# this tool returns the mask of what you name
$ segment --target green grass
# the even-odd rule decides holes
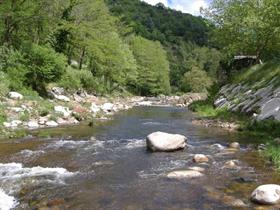
[[[263,153],[265,157],[269,158],[271,162],[273,162],[276,166],[279,171],[280,169],[280,146],[278,145],[269,145]]]
[[[273,81],[273,85],[277,87],[280,86],[280,63],[278,62],[268,62],[268,63],[256,65],[248,69],[241,70],[240,72],[233,76],[232,81],[234,83],[238,83],[245,82],[246,84],[251,85],[255,88],[259,88],[263,87],[268,84],[272,79]]]

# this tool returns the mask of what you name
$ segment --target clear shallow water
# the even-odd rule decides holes
[[[191,125],[192,114],[184,109],[168,107],[137,107],[119,114],[109,121],[99,122],[94,127],[82,126],[53,129],[48,131],[58,138],[6,141],[0,142],[0,198],[6,196],[7,202],[0,201],[0,207],[6,205],[8,209],[16,205],[15,209],[30,209],[47,205],[48,201],[55,199],[63,200],[60,204],[59,209],[117,209],[236,209],[228,205],[223,197],[224,195],[233,196],[248,205],[245,209],[250,209],[255,206],[249,201],[251,191],[259,184],[272,183],[279,183],[279,177],[267,163],[255,152],[246,149],[248,144],[253,142],[249,139],[244,139],[216,128],[205,128]],[[151,153],[146,150],[145,138],[150,132],[161,131],[187,135],[189,147],[185,150],[172,153]],[[185,169],[194,166],[200,166],[206,169],[202,178],[182,181],[166,179],[166,174],[174,170]],[[231,141],[238,141],[242,143],[242,149],[235,153],[229,153],[212,146],[215,142],[225,146]],[[210,163],[205,165],[197,165],[192,162],[192,155],[201,153],[212,156]],[[223,164],[229,160],[238,160],[240,168],[236,170],[224,169]]]

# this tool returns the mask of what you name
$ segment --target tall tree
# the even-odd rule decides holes
[[[279,47],[280,39],[280,0],[230,0],[214,0],[209,9],[205,10],[204,13],[216,26],[216,30],[213,36],[217,42],[227,51],[234,54],[241,54],[254,55],[260,58],[270,57],[275,55],[275,48]]]

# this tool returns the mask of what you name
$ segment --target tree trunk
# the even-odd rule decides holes
[[[85,54],[85,48],[83,48],[80,56],[79,66],[79,70],[83,69],[82,68],[84,58]]]

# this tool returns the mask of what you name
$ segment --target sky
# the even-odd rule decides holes
[[[185,13],[189,13],[198,16],[196,15],[200,15],[200,7],[207,7],[210,1],[211,0],[142,0],[152,5],[156,5],[158,3],[163,3],[164,5],[173,9],[179,10]]]

